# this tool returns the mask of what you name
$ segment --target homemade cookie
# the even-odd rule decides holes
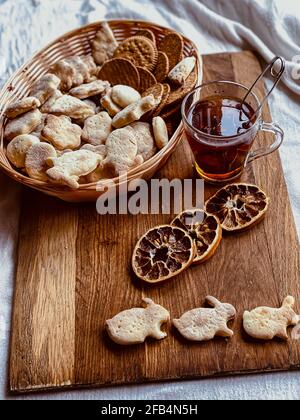
[[[168,79],[175,85],[179,86],[183,85],[188,77],[194,69],[196,64],[196,58],[194,57],[188,57],[184,59],[172,69],[168,75]]]
[[[130,105],[117,114],[113,119],[112,124],[115,128],[120,128],[130,124],[133,122],[137,121],[147,112],[153,109],[156,105],[155,99],[153,95],[149,95]]]
[[[60,60],[51,67],[51,72],[58,76],[61,81],[60,85],[60,89],[65,92],[70,90],[73,86],[78,86],[84,83],[90,82],[91,75],[96,73],[97,69],[95,64],[90,56],[82,57],[76,56],[72,56],[65,59]]]
[[[157,83],[156,79],[152,73],[148,70],[145,68],[141,67],[137,67],[140,77],[140,82],[139,91],[142,93],[146,91],[149,88]]]
[[[153,130],[156,146],[160,149],[164,148],[168,143],[169,139],[168,130],[164,120],[162,118],[158,116],[158,117],[153,118],[152,122]]]
[[[168,76],[170,67],[169,66],[169,61],[168,57],[165,52],[159,51],[158,54],[158,59],[157,64],[153,72],[157,82],[164,82],[167,77]]]
[[[117,176],[121,173],[129,172],[127,171],[141,163],[141,157],[137,157],[137,150],[138,152],[137,142],[134,131],[131,127],[127,127],[115,130],[108,137],[106,142],[107,156],[102,165],[113,169],[114,176]]]
[[[104,159],[106,157],[107,153],[106,145],[103,145],[105,144],[95,146],[91,144],[85,144],[79,149],[82,150],[88,150],[93,152],[99,155]]]
[[[115,104],[116,104],[122,108],[125,108],[135,102],[141,99],[141,96],[138,91],[129,86],[121,85],[117,85],[112,88],[111,93],[111,98]]]
[[[35,130],[36,127],[41,123],[42,117],[41,112],[37,109],[35,109],[19,116],[13,120],[9,120],[5,127],[4,132],[4,138],[9,141],[15,137],[22,134],[28,134]]]
[[[33,145],[29,149],[26,155],[25,162],[25,168],[30,178],[41,181],[47,181],[48,179],[46,173],[48,167],[45,161],[49,158],[56,158],[57,154],[53,146],[47,143],[38,143]]]
[[[112,86],[119,85],[123,85],[130,86],[137,90],[139,89],[140,79],[138,71],[135,65],[128,60],[123,58],[115,58],[105,62],[100,69],[98,73],[98,77],[99,79],[108,81]]]
[[[183,40],[182,36],[177,33],[173,32],[164,37],[159,43],[158,46],[158,50],[165,53],[167,56],[169,60],[169,68],[172,69],[182,60],[183,56],[184,43]]]
[[[151,30],[147,29],[139,29],[135,34],[135,36],[140,36],[145,37],[149,39],[155,44],[156,44],[156,39],[154,34]]]
[[[109,82],[101,80],[95,80],[95,81],[75,87],[70,90],[69,94],[77,98],[81,99],[85,99],[89,97],[101,94],[110,86]]]
[[[24,135],[20,135],[16,137],[8,144],[7,149],[7,156],[9,160],[15,167],[20,168],[25,168],[25,161],[26,155],[31,146],[40,142],[38,137],[28,134]]]
[[[43,141],[42,135],[42,131],[44,127],[46,119],[48,115],[49,114],[42,114],[42,116],[40,124],[36,127],[35,127],[34,131],[33,131],[29,133],[37,137],[42,141]]]
[[[53,74],[45,74],[32,85],[29,96],[34,97],[38,99],[41,105],[43,105],[53,94],[59,86],[61,82],[60,78]]]
[[[58,99],[63,96],[62,92],[60,90],[56,89],[53,93],[48,99],[42,106],[40,109],[41,112],[46,114],[51,113],[51,110],[53,105],[56,101]]]
[[[130,61],[136,65],[136,66],[143,67],[151,71],[156,67],[157,61],[158,52],[156,47],[154,43],[149,39],[145,37],[139,36],[133,36],[128,38],[121,43],[115,51],[114,57],[120,58],[124,58]]]
[[[85,55],[80,57],[83,62],[87,67],[89,72],[89,81],[97,80],[97,78],[96,76],[98,72],[98,68],[92,56],[93,55]]]
[[[101,98],[100,102],[102,107],[108,112],[111,117],[113,117],[119,113],[122,109],[122,108],[117,105],[112,99],[112,88],[108,88],[107,90],[106,88],[105,95]]]
[[[205,308],[199,308],[191,310],[183,314],[180,319],[174,319],[173,323],[183,337],[184,337],[188,340],[195,341],[207,341],[211,340],[216,336],[225,337],[231,337],[234,335],[233,331],[228,328],[227,323],[236,317],[236,309],[231,305],[226,303],[222,303],[212,296],[208,296],[206,299],[207,303],[214,307],[213,309]]]
[[[250,312],[246,311],[243,317],[243,323],[246,333],[253,338],[263,340],[271,340],[276,337],[286,340],[288,339],[287,328],[292,325],[297,325],[300,321],[300,317],[294,312],[293,308],[295,304],[295,298],[289,295],[284,301],[282,307],[280,308],[259,307]]]
[[[136,138],[138,150],[136,154],[142,156],[144,161],[150,160],[149,159],[154,156],[157,150],[151,129],[151,125],[147,123],[141,122],[137,122],[130,125],[134,131]]]
[[[104,111],[86,119],[84,125],[82,133],[82,139],[88,143],[95,146],[100,145],[105,143],[108,137],[112,130],[112,120],[107,112]]]
[[[80,187],[79,180],[80,177],[85,176],[89,174],[95,170],[102,159],[99,155],[91,151],[87,150],[79,150],[63,154],[60,158],[53,158],[47,159],[47,164],[52,167],[47,170],[47,174],[50,179],[56,183],[66,185],[75,190]]]
[[[16,118],[16,117],[34,109],[39,108],[41,104],[39,100],[37,98],[33,97],[28,97],[21,99],[9,104],[5,111],[5,116],[10,119]]]
[[[94,111],[93,108],[77,98],[69,95],[63,95],[62,97],[58,98],[55,102],[51,107],[51,113],[58,115],[64,115],[76,120],[86,119],[87,118],[94,115]]]
[[[79,147],[81,143],[81,139],[82,129],[76,124],[72,124],[70,118],[66,116],[62,116],[48,115],[45,122],[45,125],[42,131],[42,137],[52,144],[55,148],[59,150],[70,149],[75,149]]]
[[[95,61],[98,65],[102,65],[106,61],[113,57],[115,51],[118,45],[118,44],[110,27],[107,22],[100,23],[100,27],[95,36],[94,40],[91,41],[92,51],[93,57]]]
[[[121,312],[111,319],[106,321],[106,329],[111,339],[116,343],[122,345],[127,345],[143,343],[148,336],[158,340],[165,338],[167,334],[161,331],[162,324],[168,322],[170,318],[170,314],[166,309],[159,305],[154,303],[151,299],[143,298],[143,302],[147,304],[146,308],[134,308],[127,310]]]

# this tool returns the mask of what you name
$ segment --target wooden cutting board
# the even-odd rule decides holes
[[[29,190],[24,190],[20,226],[18,267],[16,276],[9,381],[11,391],[20,392],[71,387],[117,384],[293,369],[300,368],[300,341],[260,343],[250,339],[242,332],[242,312],[260,305],[279,306],[286,295],[293,294],[297,300],[297,310],[300,314],[299,245],[279,155],[275,154],[254,163],[243,176],[242,180],[260,185],[271,198],[271,207],[264,221],[248,232],[225,237],[214,258],[202,265],[193,267],[170,282],[156,287],[148,286],[133,278],[130,268],[131,255],[137,239],[150,227],[170,221],[171,217],[166,215],[116,216],[98,216],[93,204],[74,205],[64,203]],[[104,321],[124,309],[141,305],[141,298],[147,296],[170,310],[172,318],[178,318],[184,311],[201,306],[208,293],[236,306],[239,315],[233,326],[236,335],[229,341],[219,339],[206,343],[190,343],[184,340],[170,327],[167,339],[160,342],[150,340],[144,345],[125,348],[113,344],[103,330]],[[204,57],[204,77],[206,81],[219,79],[236,80],[249,86],[262,69],[252,52],[241,53],[212,55]],[[159,175],[170,179],[193,177],[192,158],[187,144],[184,140]],[[256,147],[270,141],[269,135],[260,134]],[[271,121],[269,110],[264,110],[265,121]],[[206,187],[206,196],[210,195],[213,189]],[[262,84],[259,93],[263,94]]]

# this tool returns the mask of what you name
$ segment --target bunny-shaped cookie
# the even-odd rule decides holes
[[[166,337],[166,333],[161,331],[161,325],[170,320],[170,315],[168,311],[160,305],[156,304],[149,298],[144,298],[143,301],[147,304],[146,308],[134,308],[121,312],[111,319],[106,321],[106,328],[111,339],[118,344],[125,345],[143,343],[148,336],[160,340]]]
[[[226,303],[222,303],[212,296],[209,296],[205,298],[207,303],[215,308],[197,308],[189,311],[183,314],[180,319],[174,319],[173,324],[186,339],[194,341],[207,341],[212,339],[216,336],[227,337],[232,337],[234,332],[227,327],[227,322],[236,317],[236,309],[231,305]]]
[[[293,309],[295,302],[294,297],[288,295],[285,299],[281,308],[259,307],[250,312],[246,311],[244,314],[243,319],[244,328],[248,335],[254,338],[264,340],[272,340],[275,336],[285,340],[288,340],[287,327],[291,325],[297,325],[300,321],[300,317],[295,313]]]

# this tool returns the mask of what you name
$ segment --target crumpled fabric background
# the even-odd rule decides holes
[[[288,62],[286,78],[270,100],[273,117],[283,128],[286,134],[285,142],[280,152],[299,234],[300,230],[300,176],[299,167],[300,145],[299,133],[300,123],[300,82],[291,77],[293,67],[292,62],[294,56],[300,55],[300,9],[299,2],[291,0],[108,0],[0,0],[0,86],[26,60],[46,44],[64,33],[81,25],[102,19],[127,18],[150,20],[179,30],[195,41],[201,53],[211,53],[251,48],[259,51],[263,59],[270,60],[275,54],[283,55]],[[17,398],[76,399],[163,399],[300,399],[300,372],[290,372],[277,374],[183,382],[175,382],[163,384],[137,385],[95,390],[85,390],[25,396]],[[20,187],[0,173],[0,377],[0,399],[11,398],[6,394],[7,382],[7,366],[13,284],[20,203]],[[300,68],[293,68],[296,73]]]

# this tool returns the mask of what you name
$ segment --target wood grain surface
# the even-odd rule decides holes
[[[168,283],[157,286],[148,286],[133,277],[130,266],[132,252],[137,239],[149,228],[162,223],[168,223],[172,216],[164,215],[137,215],[98,216],[93,204],[71,205],[29,190],[24,190],[21,215],[18,266],[16,275],[11,347],[9,387],[11,391],[20,392],[71,387],[117,384],[269,371],[296,369],[300,367],[300,346],[298,341],[261,343],[247,337],[242,330],[242,312],[260,305],[279,306],[286,295],[293,294],[297,302],[296,312],[300,313],[300,260],[299,245],[279,155],[275,154],[254,162],[243,175],[242,180],[256,184],[263,188],[271,198],[270,209],[264,221],[246,233],[225,236],[214,258],[199,266],[193,267]],[[171,326],[167,326],[168,338],[160,342],[149,340],[143,345],[121,348],[110,341],[103,328],[105,320],[122,310],[135,306],[140,306],[142,297],[149,297],[169,310],[172,318],[179,318],[184,311],[201,306],[208,293],[236,306],[239,315],[232,326],[236,335],[232,340],[217,339],[207,343],[191,343],[184,340]],[[204,57],[204,81],[220,79],[236,80],[249,86],[261,69],[256,57],[250,52],[211,55]],[[185,139],[158,176],[170,178],[189,178],[194,176],[192,157]],[[270,135],[261,132],[255,148],[272,140]],[[269,108],[264,109],[264,120],[271,121]],[[210,187],[206,187],[207,198],[215,190]],[[258,93],[263,95],[263,84]]]

